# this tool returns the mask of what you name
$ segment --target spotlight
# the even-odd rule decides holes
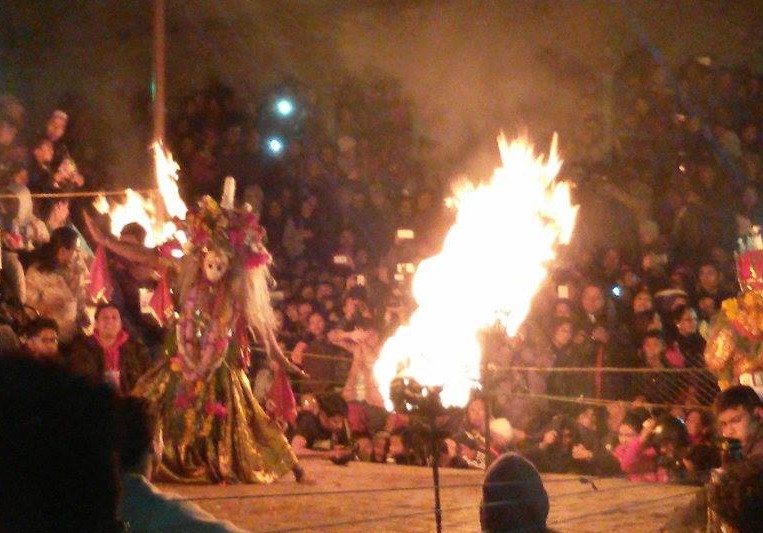
[[[282,97],[275,101],[275,109],[277,113],[283,117],[289,117],[293,113],[295,108],[294,104],[290,99]]]
[[[272,155],[280,155],[285,148],[285,143],[282,138],[273,136],[275,137],[270,137],[266,140],[266,144],[267,148]]]

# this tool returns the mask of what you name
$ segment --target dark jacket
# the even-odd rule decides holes
[[[72,342],[69,360],[69,368],[73,373],[87,377],[96,382],[103,382],[105,370],[105,353],[94,336],[79,335]],[[148,351],[143,342],[130,337],[120,348],[120,390],[124,393],[130,392],[138,380],[150,365],[150,359]]]

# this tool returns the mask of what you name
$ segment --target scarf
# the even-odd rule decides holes
[[[120,371],[120,348],[129,338],[128,334],[125,330],[121,330],[118,334],[114,342],[110,346],[106,346],[103,339],[99,335],[97,331],[93,334],[95,339],[104,352],[104,356],[105,371]]]

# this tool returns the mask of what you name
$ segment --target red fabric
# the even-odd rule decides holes
[[[296,400],[285,372],[280,368],[275,371],[274,380],[268,393],[268,399],[273,408],[274,413],[276,417],[284,420],[291,424],[295,423],[297,414],[296,409]]]
[[[113,290],[113,286],[108,265],[105,246],[99,245],[96,249],[93,261],[90,268],[90,281],[88,287],[88,294],[94,301],[105,300],[110,300]]]
[[[102,349],[104,350],[105,358],[104,362],[106,371],[120,371],[120,347],[130,338],[126,331],[121,330],[111,346],[106,346],[96,330],[94,337]]]
[[[174,310],[168,284],[166,280],[166,275],[162,275],[156,287],[149,303],[152,313],[160,325],[164,326]]]
[[[674,343],[667,349],[665,354],[665,358],[669,365],[674,368],[685,368],[685,358],[681,351],[679,346],[677,342]]]

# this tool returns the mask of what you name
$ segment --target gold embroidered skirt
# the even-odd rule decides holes
[[[267,415],[253,396],[248,378],[243,370],[236,368],[230,356],[207,379],[189,383],[176,368],[173,360],[168,358],[155,366],[139,380],[132,394],[146,398],[158,409],[164,442],[164,455],[154,477],[159,481],[186,483],[270,483],[290,471],[296,464],[296,458],[280,428]]]

